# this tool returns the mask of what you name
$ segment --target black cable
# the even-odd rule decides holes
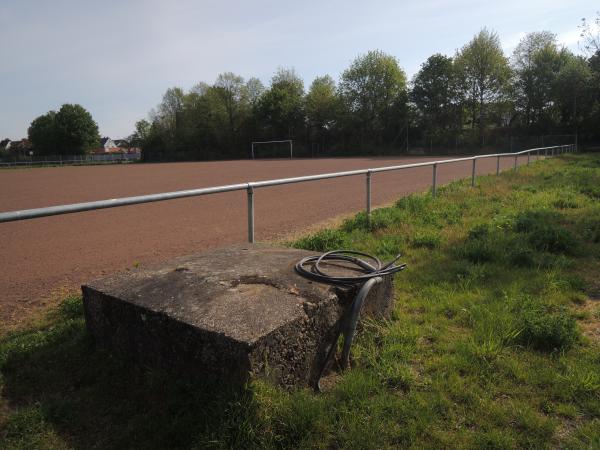
[[[296,272],[305,277],[323,283],[346,287],[356,287],[360,285],[358,292],[349,306],[340,322],[324,362],[319,372],[316,382],[315,389],[321,391],[320,381],[329,363],[333,358],[337,349],[337,343],[341,334],[344,334],[344,343],[341,360],[342,371],[348,367],[351,347],[363,302],[373,286],[382,281],[382,277],[392,275],[405,269],[407,264],[394,265],[402,255],[397,255],[395,259],[383,266],[379,259],[366,253],[348,250],[334,250],[321,255],[305,257],[295,265]],[[335,262],[340,262],[344,263],[342,267],[360,273],[353,276],[336,276],[326,273],[320,265],[324,262],[328,263]],[[308,264],[312,264],[310,268],[306,268]],[[366,258],[362,259],[357,256]]]

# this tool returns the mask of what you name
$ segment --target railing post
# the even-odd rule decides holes
[[[437,174],[437,163],[434,163],[432,167],[433,167],[433,171],[432,186],[432,197],[435,197],[436,195]]]
[[[497,156],[497,160],[496,175],[498,176],[500,172],[500,155]]]
[[[247,192],[247,203],[248,225],[248,243],[254,243],[254,191],[252,186],[248,183]]]
[[[517,168],[518,160],[518,155],[515,155],[514,164],[514,169],[516,172]]]
[[[527,155],[527,166],[529,166],[530,162],[530,152],[528,152]]]
[[[367,222],[370,227],[371,221],[371,180],[372,174],[370,170],[368,170],[366,174],[366,206]]]
[[[471,183],[471,187],[474,187],[475,185],[476,166],[476,158],[474,157],[472,161],[472,172]]]

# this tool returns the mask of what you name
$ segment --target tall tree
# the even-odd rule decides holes
[[[449,128],[457,124],[457,111],[458,97],[455,71],[452,58],[439,54],[434,54],[428,58],[414,78],[410,97],[417,107],[422,117],[422,127],[429,132],[438,129],[444,129]]]
[[[397,133],[399,125],[399,118],[406,106],[406,77],[395,57],[388,55],[376,49],[356,58],[348,69],[342,73],[339,89],[345,107],[350,116],[351,127],[358,127],[360,134],[361,144],[363,144],[367,135],[373,136],[376,144],[383,145],[386,137],[389,143]]]
[[[243,77],[237,75],[231,72],[227,72],[219,74],[215,83],[214,87],[217,95],[223,104],[227,114],[230,137],[230,141],[233,141],[240,125],[240,118],[242,107],[241,103],[245,96],[245,86]]]
[[[316,138],[321,145],[325,145],[324,140],[327,133],[333,126],[337,118],[339,111],[339,100],[337,95],[335,81],[328,75],[315,78],[311,85],[308,93],[306,97],[306,113],[309,124]]]
[[[60,148],[60,144],[58,141],[58,133],[56,125],[56,111],[49,111],[49,112],[34,119],[31,123],[28,129],[28,138],[31,142],[37,155],[56,155],[61,153]]]
[[[507,59],[503,53],[498,35],[484,28],[466,45],[459,51],[455,59],[466,99],[471,113],[471,122],[473,127],[479,125],[480,140],[484,139],[483,134],[486,124],[486,117],[490,112],[488,107],[495,102],[499,102],[504,93],[510,76],[510,70]]]
[[[147,120],[143,119],[135,122],[135,132],[129,136],[129,141],[132,147],[136,147],[143,148],[145,144],[149,138],[152,131],[152,125]]]
[[[259,112],[263,121],[270,128],[272,138],[279,138],[286,137],[294,140],[296,131],[303,125],[304,113],[304,87],[303,82],[292,69],[288,69],[280,68],[272,78],[270,89],[263,94],[260,99]]]
[[[34,146],[34,151],[40,154],[66,154],[70,155],[87,153],[90,149],[98,146],[100,139],[97,125],[88,111],[79,104],[63,104],[58,112],[51,111],[46,114],[35,119],[31,124],[28,130],[28,136]]]
[[[584,58],[568,52],[566,54],[566,61],[557,75],[554,85],[554,100],[560,113],[561,123],[565,130],[578,134],[581,125],[586,117],[591,114],[591,109],[593,105],[593,88],[591,84],[593,75],[589,66]]]
[[[523,123],[527,128],[541,121],[544,110],[548,108],[551,100],[551,89],[555,75],[560,69],[561,59],[556,42],[556,35],[547,31],[528,33],[519,43],[513,53],[511,61],[514,72],[514,87],[516,108],[523,116]]]

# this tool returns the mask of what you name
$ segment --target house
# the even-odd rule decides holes
[[[7,142],[5,146],[5,150],[8,151],[11,156],[22,158],[20,157],[27,157],[33,155],[33,146],[31,142],[27,139],[22,139],[18,141],[11,141]]]
[[[100,142],[100,147],[91,150],[92,155],[93,154],[119,153],[123,153],[124,149],[118,146],[117,142],[108,137],[103,137]]]

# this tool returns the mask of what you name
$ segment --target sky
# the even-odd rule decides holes
[[[278,67],[294,68],[308,86],[316,76],[329,74],[336,80],[357,56],[375,48],[393,55],[411,79],[421,65],[433,53],[453,55],[483,27],[496,31],[508,56],[526,32],[548,30],[556,33],[560,43],[577,53],[581,18],[593,19],[599,7],[596,0],[504,0],[500,1],[466,0],[445,1],[435,0],[402,1],[374,0],[301,0],[208,1],[204,0],[76,0],[0,0],[0,138],[20,139],[27,136],[27,128],[33,119],[66,103],[79,103],[89,111],[98,124],[101,135],[119,138],[131,135],[136,121],[147,117],[150,110],[158,104],[167,88],[177,86],[187,90],[200,81],[213,83],[219,73],[230,71],[246,77],[257,76],[267,85]]]

